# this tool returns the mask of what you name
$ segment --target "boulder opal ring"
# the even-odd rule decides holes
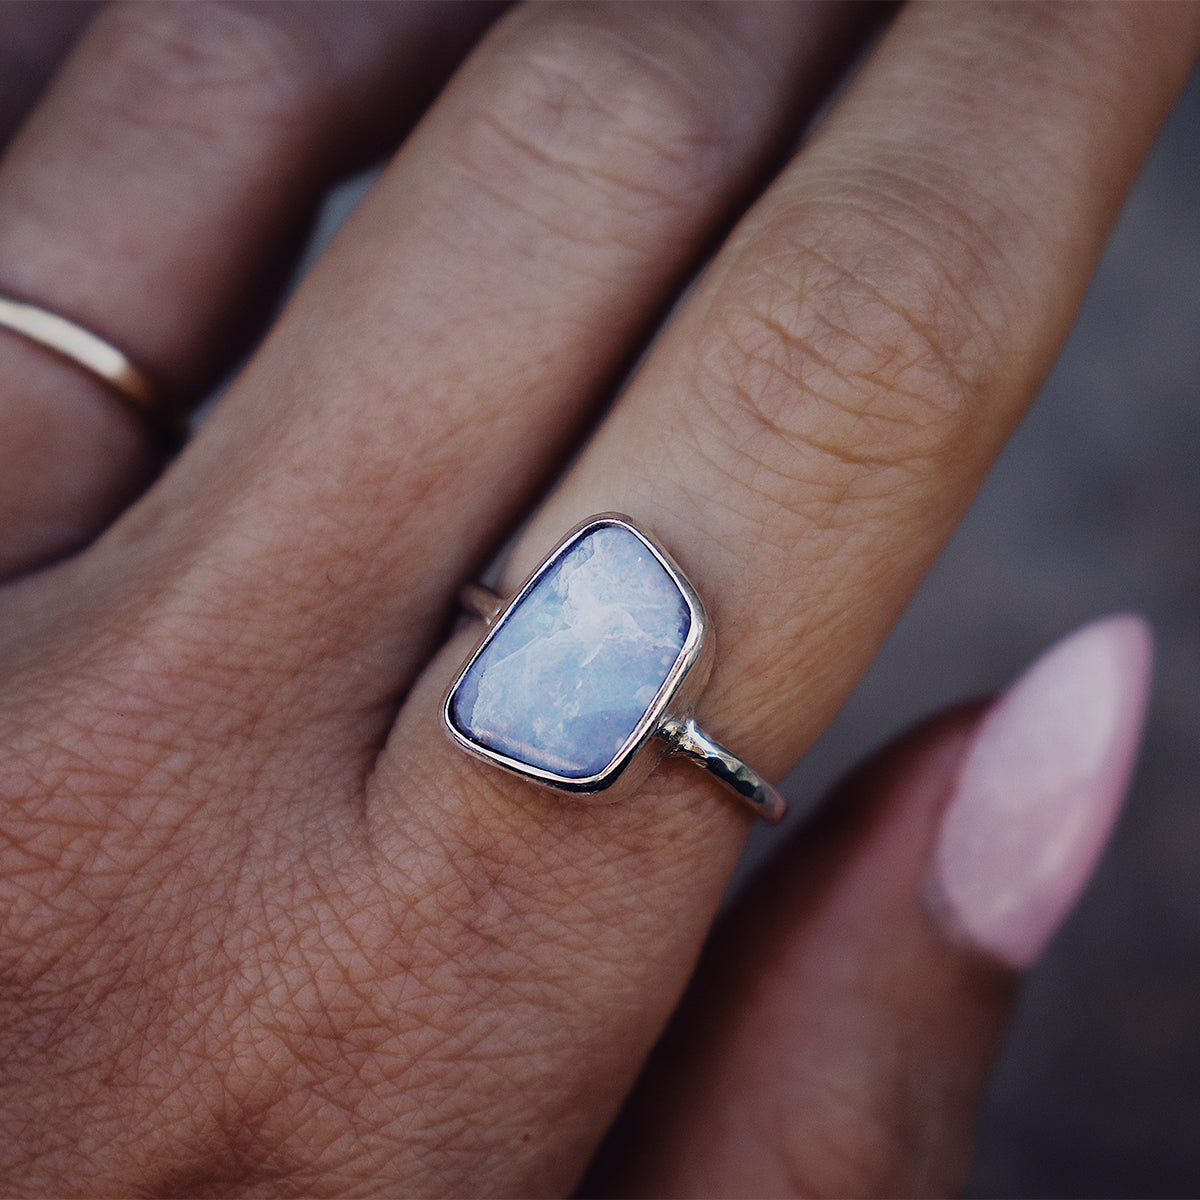
[[[588,519],[569,533],[507,602],[480,585],[469,585],[461,596],[464,607],[486,621],[486,632],[452,684],[442,707],[443,721],[452,739],[470,753],[520,776],[585,801],[611,801],[629,795],[666,754],[679,754],[710,772],[760,816],[777,822],[787,809],[783,796],[746,764],[696,727],[691,710],[708,678],[714,658],[714,642],[700,597],[667,553],[623,515],[605,514]]]

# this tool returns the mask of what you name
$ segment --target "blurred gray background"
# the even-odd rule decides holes
[[[1105,612],[1134,608],[1150,616],[1158,637],[1159,668],[1146,748],[1127,811],[1102,868],[1074,917],[1030,979],[984,1111],[971,1193],[980,1196],[1197,1196],[1200,1188],[1200,406],[1200,80],[1195,77],[1159,142],[1124,214],[1069,344],[1029,418],[1013,439],[966,521],[863,682],[829,732],[787,782],[787,791],[803,805],[864,753],[921,716],[955,699],[999,689],[1044,647],[1076,625]]]
[[[1017,1197],[1198,1196],[1200,1188],[1200,403],[1200,81],[1196,76],[1168,124],[1128,204],[1070,341],[1029,418],[1012,440],[971,512],[873,666],[827,734],[786,782],[799,809],[815,802],[851,764],[920,717],[957,699],[997,691],[1057,637],[1097,615],[1131,608],[1147,614],[1157,631],[1159,662],[1148,740],[1126,814],[1099,874],[1073,917],[1028,983],[984,1110],[970,1195]],[[302,271],[318,253],[372,180],[369,174],[338,190],[327,207]],[[756,859],[770,847],[771,830],[759,829],[747,857]]]

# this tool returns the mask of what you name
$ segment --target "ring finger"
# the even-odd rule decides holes
[[[1199,32],[1195,8],[923,6],[909,6],[816,138],[740,226],[600,431],[516,546],[507,574],[510,585],[529,571],[565,530],[596,511],[623,510],[655,532],[701,590],[721,640],[717,665],[698,714],[715,735],[773,776],[782,774],[833,715],[940,548],[1053,360],[1124,193],[1192,62]],[[443,913],[440,928],[496,938],[512,951],[512,965],[555,997],[520,1093],[594,1116],[598,1127],[675,1001],[718,902],[745,831],[739,810],[685,764],[663,767],[627,805],[577,808],[489,771],[448,744],[440,728],[440,699],[477,633],[456,638],[414,690],[372,784],[372,829],[391,860],[444,853],[447,878],[473,859],[491,882],[486,901]],[[398,802],[416,776],[420,804]],[[563,1146],[582,1136],[563,1122]],[[522,1188],[508,1177],[488,1186]]]

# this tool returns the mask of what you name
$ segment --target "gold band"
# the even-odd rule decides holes
[[[77,365],[122,395],[156,424],[164,424],[166,417],[154,387],[146,375],[121,351],[86,329],[65,318],[37,306],[0,296],[0,327],[20,335]]]

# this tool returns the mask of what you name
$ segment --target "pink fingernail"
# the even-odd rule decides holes
[[[968,748],[939,831],[929,892],[932,907],[953,934],[1014,968],[1025,969],[1038,958],[1084,888],[1119,813],[1140,744],[1152,669],[1153,642],[1147,622],[1135,615],[1119,615],[1095,621],[1063,639],[1036,661],[987,712]]]

